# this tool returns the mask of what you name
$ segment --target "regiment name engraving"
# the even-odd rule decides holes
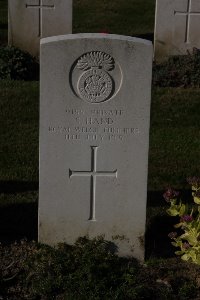
[[[126,139],[139,135],[140,131],[138,127],[121,127],[118,125],[118,121],[125,117],[126,114],[124,110],[100,110],[94,109],[87,111],[79,109],[67,108],[66,111],[67,118],[66,119],[66,124],[56,126],[52,124],[48,126],[48,132],[55,134],[61,134],[66,141],[74,140],[75,141],[83,140],[100,141],[123,141]],[[68,124],[70,120],[70,127]]]

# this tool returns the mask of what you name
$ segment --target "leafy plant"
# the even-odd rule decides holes
[[[179,216],[179,222],[174,227],[178,230],[170,233],[169,237],[173,240],[172,245],[181,249],[175,252],[176,255],[181,255],[181,258],[186,261],[191,261],[195,263],[200,265],[200,178],[194,177],[188,178],[188,182],[191,186],[192,190],[192,195],[194,203],[192,206],[183,203],[179,197],[179,192],[175,191],[170,188],[164,193],[164,197],[166,201],[170,203],[170,207],[166,212],[171,216]]]
[[[67,299],[111,299],[117,297],[124,291],[126,294],[127,286],[135,284],[133,289],[136,294],[136,283],[137,275],[140,269],[136,260],[128,260],[120,258],[115,254],[115,250],[110,243],[106,241],[101,237],[91,240],[85,237],[78,239],[74,246],[64,244],[60,244],[55,249],[42,244],[31,258],[27,264],[25,279],[28,292],[31,297],[47,297],[47,299],[54,299],[55,295],[60,294],[64,294]]]
[[[21,51],[20,49],[13,47],[8,46],[6,47],[0,47],[0,79],[26,80],[28,81],[33,80],[38,80],[39,76],[39,65],[35,58],[32,57],[29,53]]]
[[[174,258],[167,260],[155,260],[153,264],[140,264],[133,258],[124,258],[116,256],[116,248],[109,242],[100,237],[90,240],[86,236],[78,239],[75,245],[60,244],[54,247],[23,240],[19,243],[14,243],[10,245],[4,245],[0,244],[0,299],[15,300],[25,300],[29,299],[36,300],[58,300],[73,299],[88,300],[112,299],[141,300],[145,299],[164,300],[173,300],[177,299],[184,300],[199,299],[200,295],[198,280],[200,267]]]

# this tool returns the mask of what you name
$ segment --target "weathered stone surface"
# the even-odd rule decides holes
[[[44,243],[53,244],[63,241],[73,243],[78,237],[87,235],[91,238],[101,235],[118,245],[120,255],[132,255],[140,259],[144,258],[144,247],[143,242],[145,229],[147,182],[149,128],[150,108],[150,97],[152,58],[152,46],[150,41],[115,35],[93,34],[78,34],[42,39],[41,44],[41,88],[40,111],[40,181],[39,204],[39,240]]]
[[[200,21],[200,1],[196,0],[157,0],[156,6],[155,29],[155,60],[160,61],[165,60],[168,56],[173,55],[182,55],[187,54],[188,51],[192,53],[193,47],[200,48],[200,39],[199,35]]]
[[[39,56],[40,38],[51,36],[67,34],[72,32],[72,0],[8,0],[8,12],[9,28],[8,41],[9,45],[13,45],[32,54],[34,56]]]

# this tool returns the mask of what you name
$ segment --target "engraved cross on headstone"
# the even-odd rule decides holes
[[[70,178],[74,176],[89,176],[90,178],[90,213],[89,220],[92,221],[96,221],[95,211],[96,193],[96,177],[101,176],[109,177],[113,177],[117,178],[117,170],[111,171],[97,171],[97,155],[98,147],[96,146],[91,146],[91,170],[89,171],[74,171],[70,169],[69,170],[69,176]]]
[[[178,15],[186,16],[186,24],[185,37],[185,41],[183,42],[188,43],[190,42],[189,39],[190,28],[191,16],[197,15],[200,16],[200,12],[196,11],[196,12],[191,10],[191,6],[192,0],[188,0],[187,6],[187,10],[183,12],[184,11],[174,11],[174,14],[175,16]]]
[[[39,26],[38,37],[42,37],[42,30],[43,14],[43,9],[54,9],[55,7],[55,5],[53,4],[51,5],[43,4],[43,0],[39,0],[39,3],[37,4],[26,4],[26,8],[31,8],[38,9],[39,15]]]

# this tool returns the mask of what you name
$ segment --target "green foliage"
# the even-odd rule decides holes
[[[32,297],[46,297],[51,300],[57,293],[66,295],[66,299],[110,299],[115,296],[116,297],[125,291],[125,286],[136,283],[137,274],[139,273],[138,263],[134,260],[128,262],[116,256],[112,249],[112,245],[101,238],[98,238],[91,241],[86,238],[80,238],[73,247],[65,244],[61,244],[56,248],[52,248],[44,245],[40,247],[35,255],[31,259],[28,264],[25,278],[28,290]]]
[[[153,85],[163,87],[200,87],[200,50],[194,48],[193,52],[192,54],[188,53],[187,55],[173,56],[169,57],[169,58],[166,62],[159,64],[154,64],[153,69]]]
[[[28,53],[24,52],[17,48],[8,46],[6,47],[0,47],[0,79],[4,79],[25,80],[29,81],[32,80],[38,80],[39,76],[39,65],[37,61]]]
[[[183,276],[173,276],[173,277],[170,283],[177,295],[177,298],[183,300],[187,300],[196,299],[197,294],[198,290],[197,286],[194,281],[195,280],[192,280],[185,275],[181,275]]]
[[[198,266],[192,266],[186,262],[170,260],[155,261],[154,265],[139,264],[134,258],[121,258],[116,255],[116,247],[111,243],[106,241],[101,237],[91,240],[85,237],[78,239],[75,245],[60,244],[53,248],[49,246],[32,242],[28,242],[23,240],[19,243],[15,243],[8,246],[2,246],[0,243],[0,299],[13,300],[23,300],[27,299],[38,300],[75,300],[99,300],[103,299],[108,300],[112,299],[121,300],[133,300],[152,299],[157,300],[194,299],[200,295],[197,286],[196,278],[198,278],[199,272]]]
[[[193,283],[195,282],[190,281],[186,281],[181,285],[183,286],[179,287],[179,292],[178,294],[180,299],[183,300],[190,300],[190,299],[195,297],[197,293],[197,286]]]
[[[169,237],[173,240],[172,245],[181,249],[175,252],[176,255],[181,255],[182,260],[186,261],[190,261],[200,265],[200,178],[193,177],[188,179],[188,181],[192,188],[192,195],[195,205],[192,206],[192,208],[187,204],[183,204],[181,200],[177,198],[178,192],[169,189],[165,192],[164,197],[166,201],[170,203],[170,207],[166,212],[171,216],[180,216],[180,221],[174,227],[180,230],[179,233],[175,232],[170,232]]]

